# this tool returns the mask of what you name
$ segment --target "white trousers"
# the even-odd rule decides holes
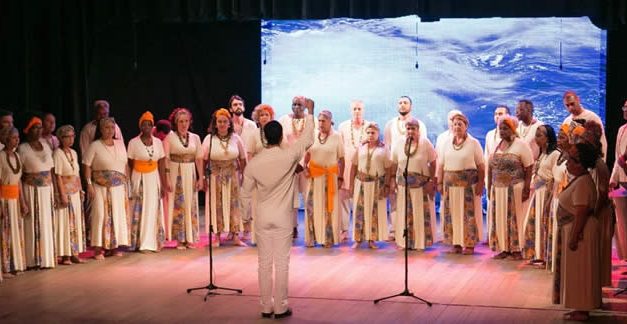
[[[290,251],[292,244],[292,228],[281,228],[268,230],[258,228],[255,234],[258,251],[258,277],[260,290],[262,313],[269,313],[273,312],[278,314],[286,312],[288,308],[287,291],[288,293],[288,278]],[[273,266],[274,268],[274,281],[273,278]],[[273,292],[273,281],[274,283],[274,295]]]

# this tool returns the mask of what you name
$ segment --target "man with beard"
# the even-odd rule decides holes
[[[602,130],[601,139],[600,138],[601,144],[602,157],[605,162],[607,151],[607,142],[603,125],[603,123],[599,116],[593,112],[584,108],[580,103],[580,99],[576,93],[571,90],[569,90],[564,93],[563,98],[563,103],[570,115],[565,119],[563,123],[568,124],[573,120],[581,119],[586,120],[592,120],[601,125]]]
[[[109,103],[105,100],[96,100],[93,105],[95,111],[95,115],[93,120],[86,124],[82,129],[80,135],[80,140],[79,147],[80,145],[81,154],[85,154],[85,153],[90,145],[94,140],[97,126],[99,121],[104,118],[109,116],[109,111],[110,107]],[[113,138],[117,140],[123,140],[122,133],[116,122],[115,125],[115,134]]]
[[[305,128],[307,122],[312,122],[308,119],[306,119],[305,108],[306,106],[310,112],[314,107],[314,101],[303,96],[295,96],[292,100],[292,113],[282,116],[279,120],[283,130],[283,143],[288,147],[292,146],[301,136]],[[302,159],[296,170],[294,188],[294,220],[293,237],[296,238],[298,234],[297,228],[298,222],[298,208],[300,204],[298,197],[299,192],[304,202],[307,188],[307,179],[303,171],[304,162]]]
[[[412,106],[412,99],[408,96],[401,96],[398,100],[397,106],[398,116],[388,121],[385,126],[384,133],[384,143],[387,150],[391,152],[394,145],[397,141],[405,141],[406,135],[406,122],[413,119],[411,114]],[[394,231],[397,217],[396,216],[396,192],[390,192],[389,202],[390,201],[390,221],[391,226],[390,237],[394,237]],[[414,117],[414,119],[418,120],[419,128],[419,138],[427,138],[427,132],[426,125],[420,120]]]
[[[236,94],[235,94],[230,97],[228,105],[230,113],[233,115],[231,120],[233,124],[234,132],[239,135],[242,140],[245,148],[248,144],[248,142],[254,140],[254,135],[257,130],[257,125],[251,120],[244,117],[245,105],[243,98]],[[249,235],[251,230],[251,224],[252,214],[249,207],[241,208],[242,216],[241,218],[244,228],[245,235]]]
[[[529,144],[533,154],[534,159],[538,158],[539,154],[539,149],[538,145],[535,140],[536,131],[539,126],[544,124],[540,121],[539,121],[533,116],[534,108],[533,102],[527,99],[523,99],[518,102],[516,109],[516,117],[520,120],[517,128],[517,132],[523,141]]]
[[[405,124],[407,120],[412,119],[411,110],[412,112],[412,99],[408,96],[401,96],[398,101],[398,111],[399,115],[395,118],[389,120],[386,124],[384,132],[384,142],[387,148],[391,149],[392,145],[398,140],[405,140],[406,132]],[[420,120],[418,120],[419,126],[420,137],[425,138],[427,137],[427,132],[426,125]]]

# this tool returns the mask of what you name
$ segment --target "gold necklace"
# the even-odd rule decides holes
[[[366,147],[367,151],[366,172],[368,174],[370,174],[371,165],[371,161],[374,153],[378,147],[378,142],[373,149],[374,150],[370,151],[369,143]]]
[[[9,167],[13,173],[13,174],[17,174],[20,172],[21,166],[19,158],[16,152],[12,150],[5,150],[6,154],[6,160]],[[11,163],[9,156],[9,155],[11,152],[14,156],[16,161],[16,165],[14,168],[13,165]]]
[[[398,130],[401,135],[405,135],[406,133],[406,129],[404,125],[403,126],[404,122],[401,119],[401,117],[397,117],[397,128]]]
[[[459,144],[459,145],[455,143],[456,141],[455,142],[456,137],[454,135],[452,143],[454,150],[458,151],[462,149],[464,145],[467,138],[468,137],[464,137],[464,138],[461,144]]]
[[[361,144],[363,132],[363,127],[364,123],[362,121],[362,125],[359,127],[358,132],[359,130],[359,137],[357,145],[355,145],[354,136],[354,129],[353,125],[355,125],[351,119],[350,131],[351,139],[351,143],[353,147],[357,148]]]
[[[323,139],[325,140],[321,139],[321,136],[322,132],[319,132],[317,137],[320,144],[323,145],[326,143],[329,137],[329,134],[326,134],[325,138]]]
[[[224,138],[218,135],[219,143],[223,150],[225,155],[228,153],[228,148],[231,137],[231,135],[229,134],[225,137]]]
[[[298,137],[302,132],[304,129],[305,123],[305,119],[303,118],[299,119],[295,118],[292,118],[292,126],[293,134]],[[300,126],[298,127],[297,128],[297,123]]]

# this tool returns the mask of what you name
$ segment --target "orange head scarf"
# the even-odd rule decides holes
[[[139,120],[139,126],[141,129],[141,125],[143,121],[150,121],[154,126],[154,118],[153,114],[149,111],[145,111],[141,116]]]
[[[30,118],[28,124],[27,122],[27,126],[23,129],[24,134],[28,134],[28,133],[32,127],[38,124],[41,126],[42,124],[42,120],[38,117],[34,116]]]

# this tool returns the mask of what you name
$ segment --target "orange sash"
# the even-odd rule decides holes
[[[19,197],[19,185],[0,185],[0,199],[18,199]]]
[[[338,174],[338,164],[328,167],[323,167],[319,165],[312,161],[309,161],[309,169],[310,177],[314,178],[322,176],[326,176],[327,184],[327,212],[331,213],[334,209],[334,198],[336,189],[335,178],[331,176]]]
[[[150,161],[134,160],[133,163],[133,169],[138,172],[143,173],[148,173],[152,172],[156,170],[158,166],[158,162],[156,161]]]

